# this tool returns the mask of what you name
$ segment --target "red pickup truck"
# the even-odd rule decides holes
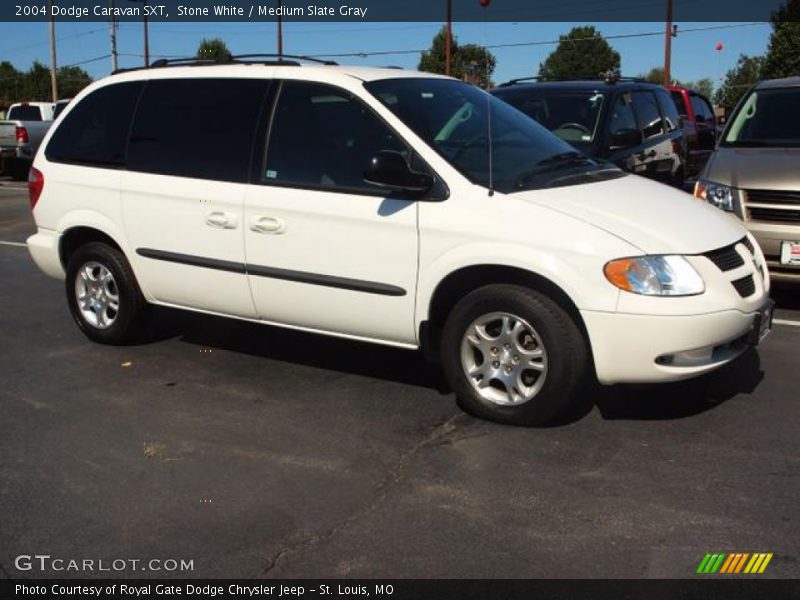
[[[687,179],[694,179],[704,167],[708,159],[715,148],[717,136],[717,123],[711,103],[707,98],[695,90],[679,86],[667,86],[675,104],[679,114],[682,118],[687,148],[685,170]]]

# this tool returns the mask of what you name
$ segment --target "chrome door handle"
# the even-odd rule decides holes
[[[266,216],[257,216],[252,219],[250,225],[250,230],[257,233],[270,234],[283,234],[286,230],[286,224],[284,220],[279,218]]]
[[[220,229],[235,229],[237,226],[237,219],[235,215],[219,211],[215,211],[207,214],[205,217],[205,222],[208,226]]]

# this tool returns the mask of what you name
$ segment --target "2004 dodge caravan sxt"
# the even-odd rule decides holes
[[[65,279],[68,303],[79,328],[96,343],[119,344],[129,339],[149,304],[164,305],[424,351],[438,357],[462,408],[478,416],[507,423],[538,424],[553,419],[570,404],[591,368],[601,383],[672,381],[705,373],[735,358],[769,331],[772,307],[764,255],[744,228],[717,209],[666,186],[626,174],[611,165],[585,157],[508,104],[460,81],[414,71],[233,60],[223,65],[167,66],[118,74],[91,85],[66,110],[43,142],[29,179],[31,202],[38,232],[27,241],[34,260],[46,274]]]

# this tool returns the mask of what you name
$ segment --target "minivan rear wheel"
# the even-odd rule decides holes
[[[147,306],[129,263],[121,251],[102,242],[90,242],[77,249],[69,259],[67,267],[66,290],[69,307],[72,315],[81,330],[89,339],[103,344],[120,345],[134,341]]]
[[[461,408],[478,417],[507,424],[526,425],[543,425],[555,420],[571,408],[585,379],[588,362],[587,344],[577,325],[567,312],[547,296],[535,290],[521,286],[496,284],[480,288],[465,296],[452,310],[445,324],[441,345],[443,370]]]

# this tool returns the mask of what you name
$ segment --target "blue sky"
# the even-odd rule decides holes
[[[370,51],[414,50],[428,47],[441,23],[329,23],[293,22],[284,24],[284,52],[296,54],[319,54]],[[680,34],[673,42],[673,75],[679,79],[692,80],[709,77],[715,80],[733,66],[740,54],[760,54],[765,52],[771,28],[766,23],[747,26],[728,23],[679,23]],[[235,53],[275,52],[275,25],[271,23],[150,23],[151,58],[164,55],[193,56],[202,37],[221,37]],[[461,43],[493,44],[552,41],[579,23],[454,23],[454,32]],[[18,68],[27,69],[34,60],[49,63],[48,26],[44,23],[5,23],[0,23],[0,61],[9,60]],[[57,23],[58,63],[64,65],[86,61],[109,53],[109,25],[95,22]],[[613,47],[622,54],[622,74],[637,75],[663,63],[663,34],[646,37],[610,40]],[[536,74],[539,63],[555,48],[555,43],[493,50],[499,62],[494,78],[498,83],[514,77]],[[122,23],[118,31],[118,49],[121,68],[142,63],[142,25],[138,23]],[[605,36],[663,31],[664,23],[594,23]],[[341,63],[384,65],[388,64],[411,68],[416,66],[419,56],[415,53],[361,58],[338,59]],[[96,79],[109,73],[111,66],[110,57],[81,65]],[[692,28],[718,26],[736,25],[729,29],[688,32]],[[714,49],[718,41],[726,46],[721,53]]]

